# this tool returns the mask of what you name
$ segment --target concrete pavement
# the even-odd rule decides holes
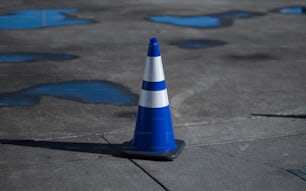
[[[135,103],[118,105],[111,103],[83,103],[84,94],[73,99],[40,93],[39,101],[27,106],[0,106],[0,190],[242,190],[276,190],[306,190],[306,182],[286,170],[291,169],[305,169],[306,165],[306,85],[305,24],[306,14],[282,14],[274,10],[285,7],[306,6],[303,1],[288,2],[284,0],[272,1],[155,1],[150,3],[143,1],[121,1],[111,2],[98,0],[86,1],[32,1],[11,0],[0,3],[1,16],[12,10],[79,9],[68,14],[67,20],[89,20],[88,24],[75,24],[63,26],[18,30],[0,30],[0,53],[41,53],[74,55],[78,58],[63,61],[49,60],[26,62],[0,62],[0,100],[23,100],[26,93],[20,94],[13,93],[43,84],[44,85],[79,81],[93,82],[99,80],[110,84],[120,90],[128,90],[131,96],[139,95],[147,48],[148,40],[152,35],[159,38],[176,138],[184,139],[188,145],[178,158],[172,162],[161,162],[126,159],[113,156],[114,146],[132,138],[136,117],[137,107]],[[217,17],[228,24],[215,28],[199,28],[178,26],[164,23],[155,23],[148,19],[153,15],[192,16],[207,15],[218,16],[231,11],[258,13],[262,16],[246,18]],[[179,47],[179,43],[190,40],[204,42],[213,40],[224,42],[217,46],[191,49]]]

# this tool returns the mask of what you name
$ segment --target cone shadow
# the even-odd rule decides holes
[[[66,142],[44,141],[27,140],[19,139],[0,139],[0,144],[14,145],[30,147],[38,148],[42,148],[55,150],[72,151],[76,152],[93,153],[99,154],[114,155],[114,156],[118,155],[121,144],[110,144],[96,143],[70,142]]]
[[[37,141],[29,139],[0,139],[0,144],[6,145],[10,145],[30,147],[48,149],[55,150],[68,151],[88,153],[98,154],[111,155],[115,157],[125,158],[129,158],[158,161],[171,161],[175,158],[180,154],[185,144],[182,140],[175,140],[178,146],[175,150],[161,155],[159,154],[155,155],[155,154],[146,153],[143,155],[144,152],[139,152],[131,150],[127,152],[127,143],[120,144],[102,143],[73,142],[45,141]]]

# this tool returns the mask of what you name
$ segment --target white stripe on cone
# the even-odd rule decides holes
[[[144,81],[153,82],[157,82],[165,80],[165,79],[162,62],[161,57],[162,56],[157,56],[159,57],[147,57],[146,60],[144,75],[143,79]]]
[[[152,108],[160,108],[168,106],[169,104],[168,98],[167,89],[163,89],[165,90],[156,91],[152,91],[142,90],[141,93],[139,101],[139,105],[143,107]]]

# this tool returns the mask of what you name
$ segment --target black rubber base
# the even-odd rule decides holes
[[[168,152],[162,153],[158,153],[138,151],[132,148],[131,146],[131,142],[132,141],[123,143],[123,145],[120,150],[120,156],[123,157],[137,159],[153,160],[162,161],[171,161],[175,159],[182,151],[185,145],[185,142],[182,140],[175,140],[177,148]]]

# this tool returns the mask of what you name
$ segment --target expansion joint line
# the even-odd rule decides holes
[[[144,173],[151,179],[166,191],[169,191],[169,189],[164,185],[156,178],[152,175],[140,165],[134,160],[129,158],[128,160],[131,162]],[[109,144],[111,145],[111,143],[102,135],[100,135],[101,138]]]
[[[152,175],[140,165],[135,161],[132,159],[128,159],[137,167],[148,176],[155,182],[160,186],[166,191],[169,191],[169,189],[164,185],[156,178]]]

